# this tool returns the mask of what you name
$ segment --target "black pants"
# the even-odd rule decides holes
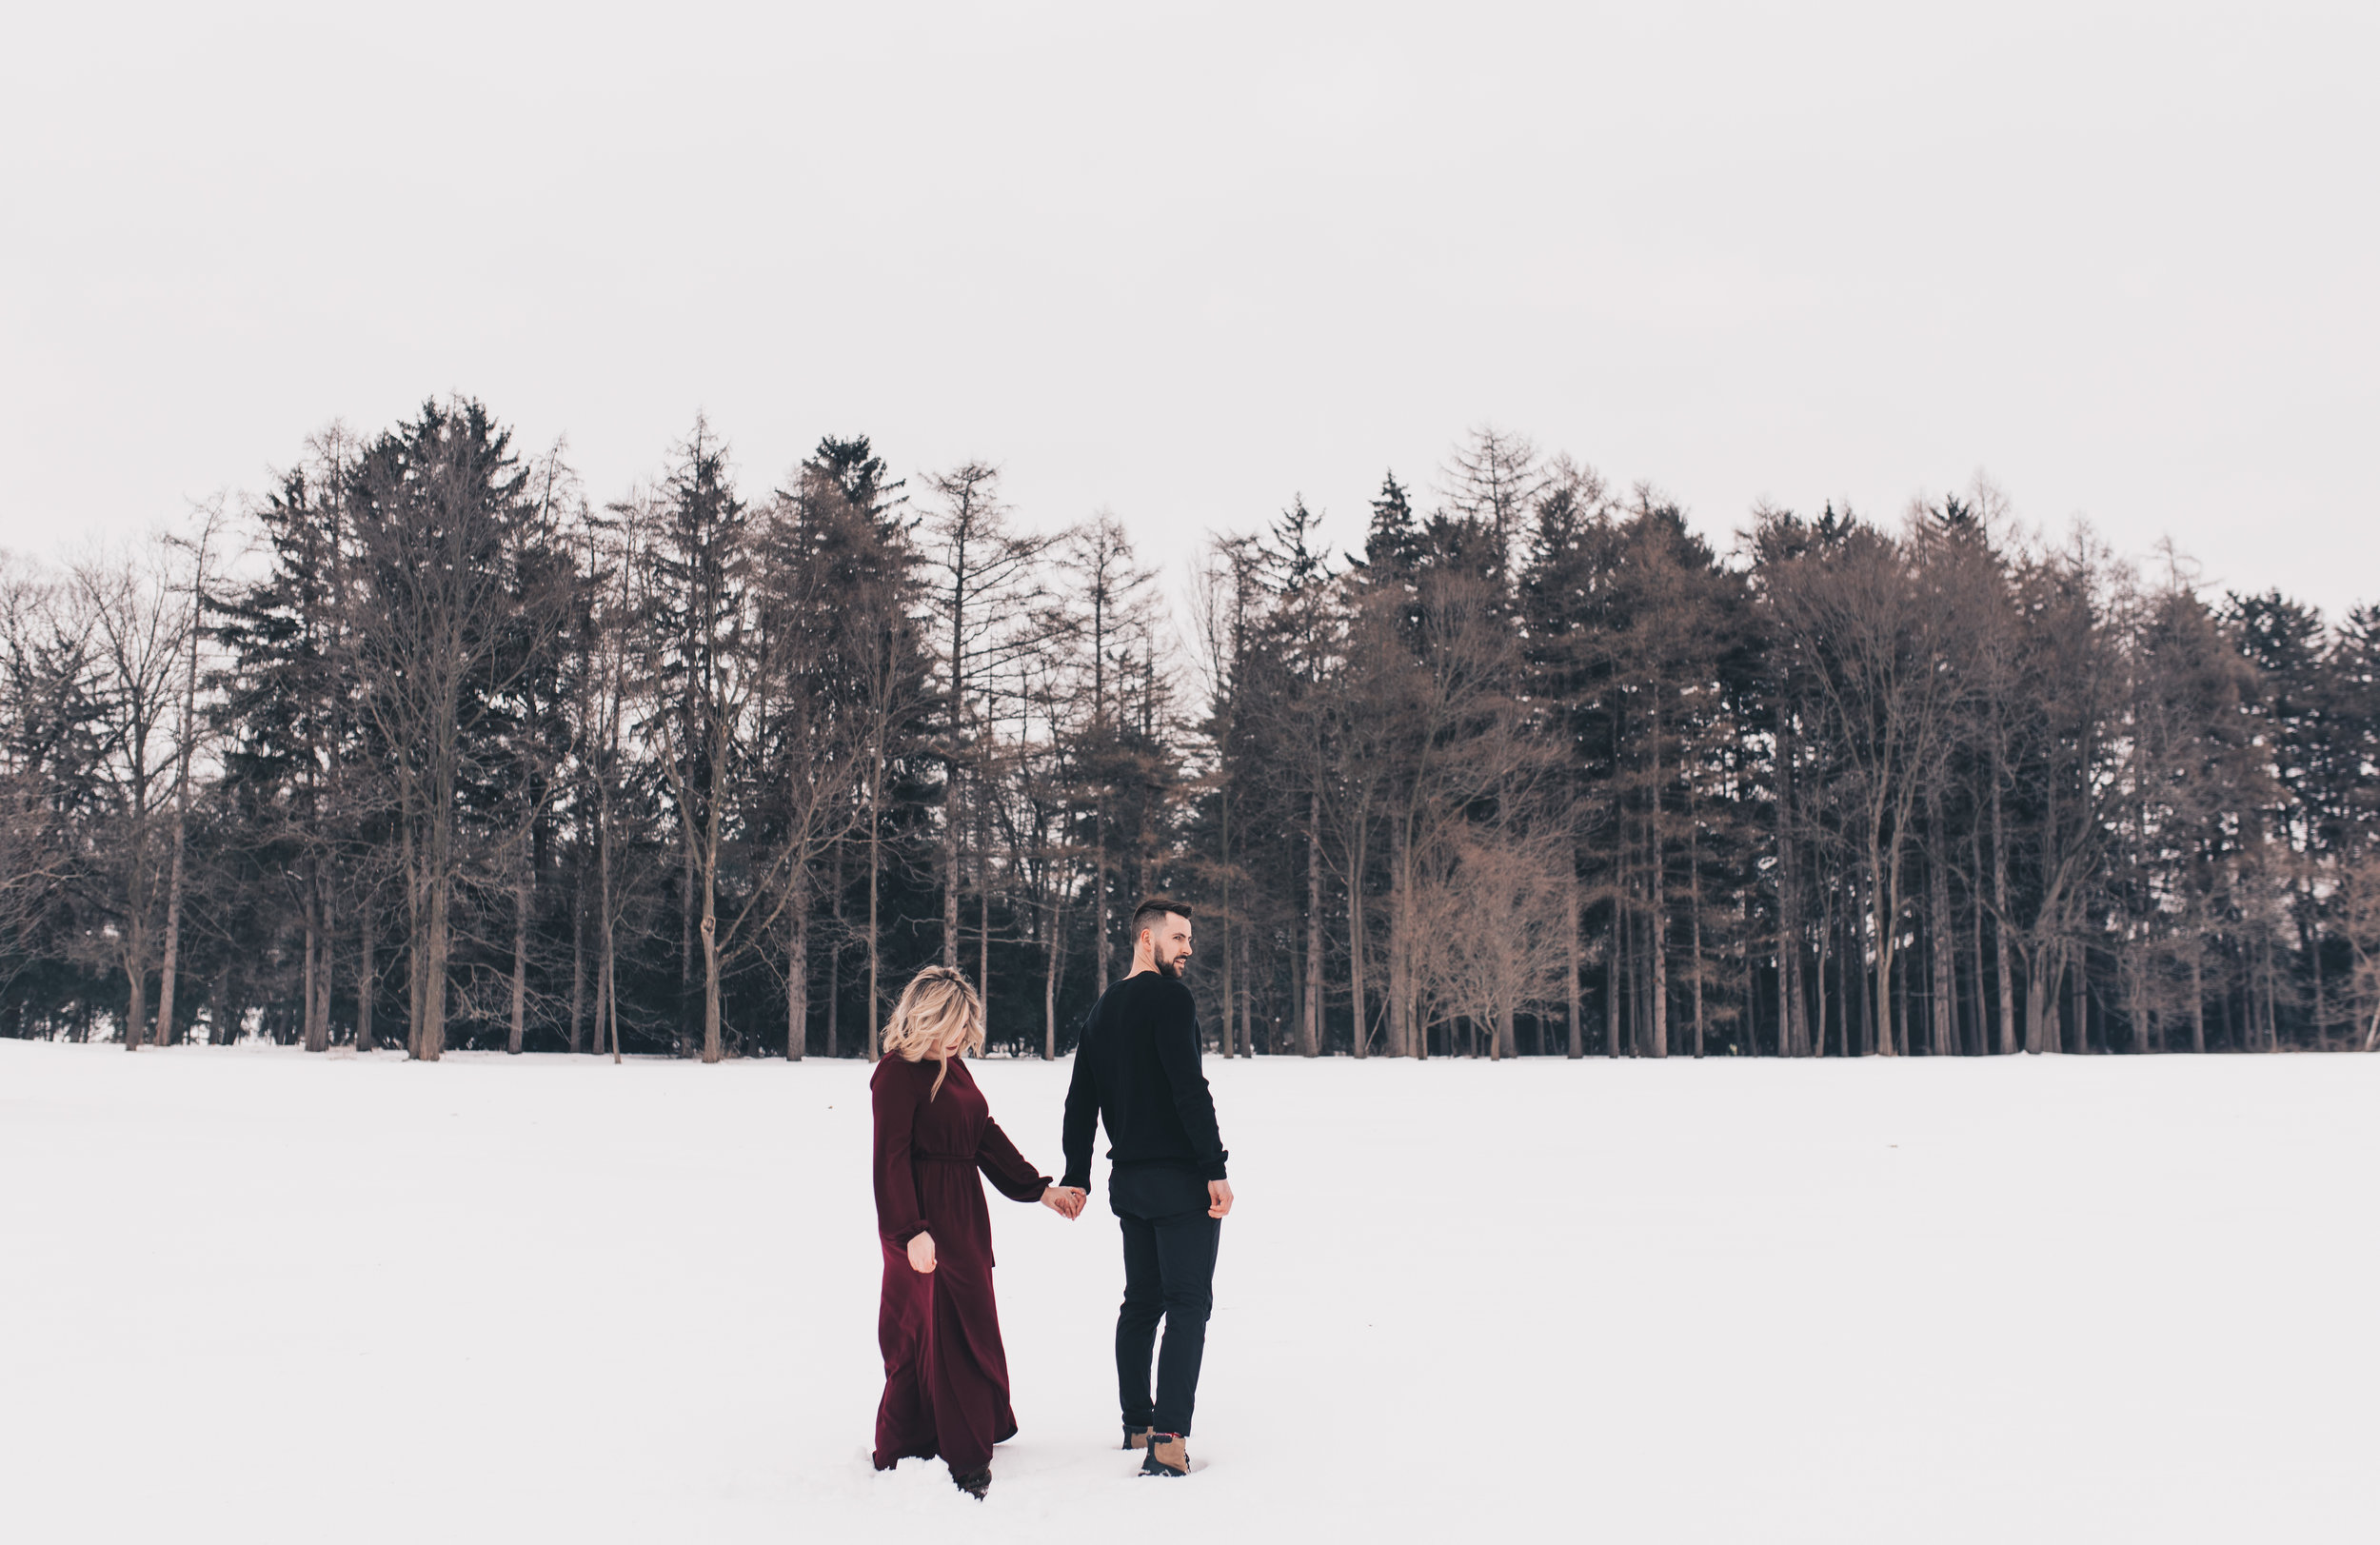
[[[1185,1435],[1190,1430],[1212,1298],[1212,1282],[1219,1246],[1220,1220],[1208,1216],[1206,1186],[1192,1171],[1170,1166],[1118,1168],[1111,1177],[1110,1200],[1121,1225],[1126,1284],[1116,1333],[1119,1389],[1123,1422]],[[1156,1399],[1149,1398],[1152,1352],[1156,1351]],[[1156,1349],[1159,1321],[1164,1324],[1161,1352]]]

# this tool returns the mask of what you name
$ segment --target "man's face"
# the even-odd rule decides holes
[[[1179,977],[1182,967],[1193,955],[1192,925],[1189,919],[1169,912],[1159,923],[1145,930],[1151,936],[1153,962],[1158,970],[1169,977]]]

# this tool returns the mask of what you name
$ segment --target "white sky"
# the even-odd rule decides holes
[[[369,430],[450,389],[481,395],[532,447],[565,432],[595,498],[656,471],[699,407],[732,440],[748,490],[764,491],[825,431],[868,433],[903,472],[990,458],[1026,522],[1052,527],[1111,505],[1158,560],[1184,558],[1203,530],[1258,525],[1300,490],[1352,544],[1384,467],[1425,486],[1463,428],[1489,421],[1672,494],[1722,541],[1760,497],[1812,511],[1830,497],[1879,517],[1987,471],[2035,523],[2087,515],[2119,549],[2144,555],[2168,532],[2222,585],[2284,588],[2330,609],[2380,597],[2379,394],[2380,6],[13,6],[0,41],[0,541],[31,553],[174,517],[189,495],[257,489],[334,415]]]

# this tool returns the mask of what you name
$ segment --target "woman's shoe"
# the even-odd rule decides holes
[[[1149,1446],[1151,1430],[1148,1426],[1126,1423],[1122,1426],[1123,1438],[1121,1447],[1124,1451],[1144,1450]]]
[[[951,1472],[954,1484],[961,1490],[980,1500],[984,1497],[991,1483],[991,1472],[988,1465],[973,1471],[962,1473],[954,1467]]]
[[[1189,1471],[1185,1436],[1152,1432],[1149,1436],[1148,1450],[1140,1471],[1141,1476],[1186,1476]]]

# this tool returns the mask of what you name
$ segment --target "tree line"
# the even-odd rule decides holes
[[[1759,507],[1727,553],[1696,536],[1674,503],[1491,429],[1460,442],[1427,498],[1386,476],[1358,553],[1333,552],[1302,499],[1251,531],[1216,536],[1172,596],[1108,513],[1056,531],[1023,525],[982,462],[902,480],[864,437],[827,437],[776,486],[741,487],[723,441],[700,419],[653,480],[597,505],[557,448],[529,453],[476,401],[453,400],[373,436],[326,429],[263,498],[133,549],[0,571],[0,1034],[153,1043],[261,1038],[300,1046],[740,1056],[873,1056],[889,999],[922,963],[957,965],[984,985],[995,1045],[1057,1057],[1122,960],[1121,921],[1140,894],[1178,893],[1197,908],[1203,1025],[1221,1056],[1825,1056],[2334,1049],[2380,1044],[2380,606],[2325,619],[2277,592],[2208,598],[2172,554],[2145,573],[2076,531],[2055,541],[2021,530],[1988,484],[1881,523]]]

